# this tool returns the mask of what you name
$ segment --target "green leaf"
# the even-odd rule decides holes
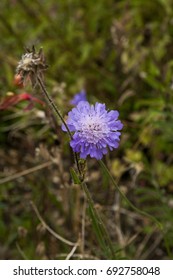
[[[73,181],[74,184],[81,184],[81,182],[76,172],[73,168],[70,168],[70,171]]]

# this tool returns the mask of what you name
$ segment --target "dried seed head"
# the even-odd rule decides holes
[[[38,51],[40,52],[36,52],[35,48],[33,45],[32,50],[28,49],[25,50],[28,51],[24,54],[18,64],[16,71],[16,73],[20,75],[23,82],[25,83],[28,79],[31,80],[33,86],[35,86],[37,82],[37,78],[38,76],[42,78],[43,78],[43,71],[47,69],[48,66],[45,63],[45,59],[42,48]]]

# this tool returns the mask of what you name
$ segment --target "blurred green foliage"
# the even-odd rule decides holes
[[[99,168],[95,161],[89,159],[87,176],[93,198],[108,228],[120,258],[129,258],[167,259],[172,258],[173,252],[173,127],[173,0],[155,0],[151,1],[141,0],[97,0],[93,1],[71,0],[33,0],[1,0],[0,5],[0,26],[1,36],[0,57],[1,61],[0,86],[2,100],[11,92],[18,94],[26,90],[41,97],[37,89],[32,90],[29,86],[25,89],[17,88],[13,83],[16,65],[24,52],[24,47],[43,47],[49,68],[45,74],[45,80],[48,89],[64,115],[70,108],[69,101],[75,93],[86,87],[89,102],[105,102],[109,108],[118,109],[124,124],[120,148],[109,155],[105,160],[111,171],[119,181],[119,185],[133,203],[156,217],[163,225],[163,232],[159,232],[152,223],[143,217],[133,218],[133,213],[117,198],[109,181],[103,174],[98,172]],[[56,240],[42,228],[36,216],[29,205],[30,200],[34,201],[43,217],[56,232],[75,243],[81,228],[81,214],[83,196],[76,186],[72,187],[68,171],[73,162],[73,158],[68,147],[68,141],[63,134],[48,111],[37,106],[30,112],[23,111],[27,104],[22,103],[0,113],[1,117],[0,130],[0,176],[3,178],[41,163],[49,158],[49,153],[58,159],[57,166],[50,167],[6,183],[1,183],[0,196],[0,258],[18,259],[25,256],[30,259],[57,258],[63,260],[70,251],[69,246]],[[86,254],[91,257],[104,258],[104,254],[98,247],[98,242],[93,236],[88,220],[86,226]],[[120,238],[116,230],[117,214],[113,212],[117,202],[122,210],[119,214],[120,231],[124,239]],[[39,147],[41,158],[35,156],[35,150]],[[136,239],[127,246],[129,239],[136,235]],[[83,254],[79,251],[75,258],[79,258]],[[46,118],[39,116],[45,111]],[[148,241],[144,236],[148,234]]]

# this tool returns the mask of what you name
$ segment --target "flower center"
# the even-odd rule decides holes
[[[103,119],[102,119],[98,116],[88,115],[83,118],[81,122],[81,128],[80,133],[83,139],[84,139],[89,143],[97,144],[99,140],[103,139],[106,135],[109,129]]]

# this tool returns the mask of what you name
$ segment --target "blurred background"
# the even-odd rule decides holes
[[[151,1],[141,0],[97,0],[93,1],[71,0],[31,0],[0,0],[0,30],[1,34],[0,55],[1,66],[0,79],[0,259],[105,259],[104,253],[100,248],[89,217],[85,198],[79,186],[72,184],[69,168],[73,165],[73,156],[68,143],[68,138],[61,130],[61,124],[49,110],[38,87],[33,89],[30,85],[23,86],[15,75],[16,67],[26,47],[42,47],[49,67],[45,73],[45,83],[49,92],[64,116],[72,109],[70,101],[82,88],[86,90],[88,100],[92,103],[98,101],[106,104],[107,108],[117,110],[124,125],[119,148],[105,157],[104,161],[127,197],[140,209],[149,213],[158,219],[163,226],[163,232],[149,219],[137,213],[122,200],[95,159],[87,159],[86,179],[96,207],[103,220],[120,259],[172,259],[173,255],[173,74],[173,0],[155,0]],[[59,235],[50,233],[50,228]],[[72,247],[78,241],[80,246]],[[69,256],[73,247],[74,252]]]

